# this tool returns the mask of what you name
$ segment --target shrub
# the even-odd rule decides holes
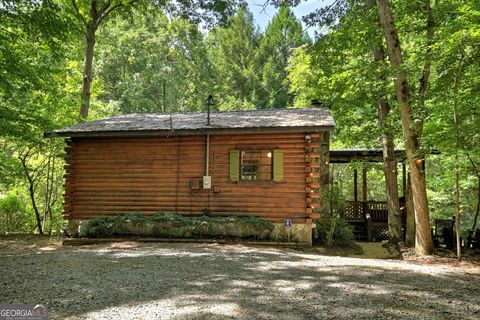
[[[17,232],[29,232],[31,228],[31,220],[26,211],[26,207],[19,197],[15,195],[8,195],[0,200],[0,233]]]
[[[204,216],[188,218],[174,213],[160,213],[151,217],[147,217],[137,213],[97,218],[89,221],[81,230],[81,237],[109,237],[117,235],[151,235],[163,237],[169,237],[188,238],[193,236],[198,237],[224,237],[245,238],[266,239],[274,228],[274,224],[258,217],[216,217]]]
[[[150,218],[153,223],[153,235],[161,237],[173,237],[186,238],[191,237],[191,228],[192,224],[190,220],[183,216],[173,213],[160,213]]]
[[[352,227],[344,218],[338,216],[326,215],[320,219],[316,221],[316,226],[318,234],[318,239],[315,240],[320,244],[331,245],[349,245],[353,243],[354,237]]]

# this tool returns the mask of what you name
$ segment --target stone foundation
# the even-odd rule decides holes
[[[271,240],[278,241],[284,241],[302,243],[306,244],[310,246],[312,245],[312,223],[298,224],[292,224],[291,228],[286,228],[283,223],[275,223],[275,229],[271,232],[270,236]]]
[[[312,244],[312,223],[294,224],[289,228],[285,227],[284,223],[274,223],[275,229],[265,238],[279,242],[293,242],[305,244],[311,246]],[[89,220],[69,220],[67,229],[70,236],[77,237],[79,236],[83,225],[85,225]],[[148,224],[139,229],[132,225],[132,230],[127,231],[124,235],[141,235],[149,237],[153,236],[153,225]],[[124,224],[123,227],[128,226]]]

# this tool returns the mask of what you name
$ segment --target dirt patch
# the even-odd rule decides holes
[[[420,256],[416,255],[413,249],[408,249],[406,250],[402,250],[402,259],[409,262],[424,265],[431,265],[442,266],[442,267],[459,269],[467,273],[475,274],[480,273],[480,252],[476,252],[472,251],[462,252],[462,256],[460,260],[457,258],[456,251],[444,249],[437,249],[434,255],[428,256]]]
[[[60,247],[47,241],[35,247],[27,242],[12,243],[3,239],[0,260],[0,301],[12,303],[45,303],[49,305],[51,319],[309,319],[478,319],[480,315],[480,269],[463,270],[462,266],[438,265],[413,261],[328,256],[288,249],[237,245],[203,244],[169,244],[125,242],[79,247]],[[57,250],[39,250],[45,247],[53,247]]]
[[[36,235],[2,235],[0,238],[0,255],[5,254],[10,254],[15,253],[19,254],[24,253],[30,253],[36,251],[50,251],[61,250],[62,248],[61,240],[57,237],[42,236]]]

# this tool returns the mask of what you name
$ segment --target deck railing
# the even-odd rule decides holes
[[[347,202],[343,209],[340,211],[340,215],[347,220],[364,220],[369,218],[373,221],[388,221],[388,210],[386,201],[347,201]]]
[[[374,221],[384,221],[388,220],[388,216],[387,201],[348,201],[345,205],[340,212],[339,214],[347,220],[363,220],[369,218]]]
[[[340,211],[340,215],[348,221],[354,228],[354,233],[357,240],[366,240],[371,241],[377,239],[382,240],[388,238],[388,209],[386,201],[348,201]],[[403,229],[405,229],[406,216],[405,205],[402,201],[400,204]]]

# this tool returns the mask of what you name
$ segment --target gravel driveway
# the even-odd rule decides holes
[[[480,319],[480,276],[476,270],[470,272],[457,268],[417,264],[396,260],[382,260],[334,257],[276,248],[250,247],[239,245],[191,244],[125,244],[69,248],[63,247],[41,250],[37,248],[18,253],[0,252],[0,302],[17,303],[45,303],[49,305],[50,319],[305,319]]]

